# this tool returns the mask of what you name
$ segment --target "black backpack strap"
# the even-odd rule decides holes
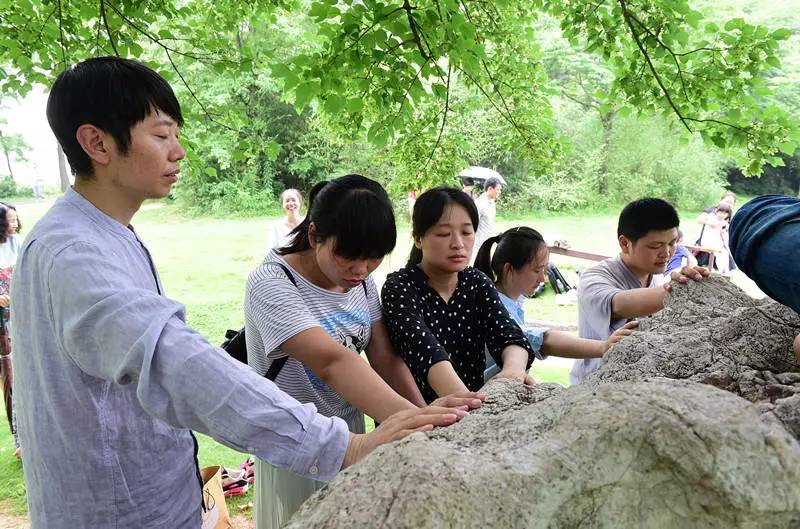
[[[264,377],[274,382],[281,370],[287,361],[289,357],[285,356],[277,359],[272,362]],[[279,265],[293,285],[297,287],[297,282],[287,266],[279,262],[275,262],[275,264]]]
[[[284,365],[287,361],[289,357],[285,356],[277,359],[272,362],[264,377],[274,382]]]
[[[279,262],[273,262],[276,264],[281,267],[285,274],[286,274],[288,278],[295,287],[297,287],[297,284],[295,279],[293,275],[290,271],[288,267],[283,264]]]

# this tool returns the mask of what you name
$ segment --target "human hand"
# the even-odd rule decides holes
[[[429,406],[427,407],[400,411],[388,417],[378,428],[367,434],[351,434],[342,467],[343,469],[359,461],[381,445],[399,440],[414,432],[426,432],[431,430],[436,426],[449,426],[469,414],[463,410],[440,407]]]
[[[10,304],[10,296],[6,294],[2,295],[0,295],[0,307],[4,308],[8,308]]]
[[[634,329],[635,329],[639,326],[639,322],[635,320],[627,322],[623,327],[616,330],[604,343],[603,357],[605,357],[606,354],[611,348],[625,337],[631,335]]]
[[[503,378],[515,380],[520,382],[526,385],[534,385],[534,381],[532,377],[526,372],[511,368],[503,368],[494,378]]]
[[[430,407],[457,408],[463,410],[474,409],[480,407],[485,399],[485,394],[478,392],[460,391],[434,400],[430,405]]]
[[[670,276],[671,280],[684,284],[688,283],[689,279],[697,281],[707,278],[710,274],[709,270],[706,268],[698,266],[685,266],[679,271],[673,271]],[[671,286],[667,283],[664,288],[668,291],[671,291]]]

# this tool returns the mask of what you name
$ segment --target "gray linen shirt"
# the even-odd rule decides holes
[[[578,289],[578,324],[580,337],[605,341],[613,333],[627,323],[629,319],[612,319],[612,302],[615,295],[620,292],[642,287],[640,280],[633,274],[618,255],[603,261],[581,274]],[[570,385],[576,385],[602,366],[602,358],[592,358],[590,359],[575,359],[569,375]],[[648,288],[659,287],[668,281],[661,274],[649,275]]]
[[[184,324],[184,306],[164,297],[148,251],[134,232],[103,213],[71,188],[36,225],[24,242],[12,284],[15,390],[30,519],[33,528],[200,528],[201,495],[195,460],[195,441],[189,429],[207,433],[231,448],[251,454],[296,473],[325,482],[340,469],[350,434],[342,419],[322,417],[311,404],[302,405],[247,367],[211,345]]]

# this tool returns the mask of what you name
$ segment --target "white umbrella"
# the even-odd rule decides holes
[[[472,178],[470,179],[485,181],[491,178],[497,178],[503,185],[507,184],[504,178],[495,170],[483,167],[472,166],[463,170],[459,175],[460,178]]]

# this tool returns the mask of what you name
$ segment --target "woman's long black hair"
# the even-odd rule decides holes
[[[389,196],[379,183],[361,175],[351,174],[326,182],[320,182],[313,187],[309,195],[308,212],[305,218],[290,234],[290,243],[278,249],[277,254],[286,255],[305,251],[311,248],[308,238],[310,223],[315,223],[317,242],[322,242],[331,237],[335,238],[334,254],[347,259],[376,258],[383,258],[394,249],[396,242],[396,228],[394,214]]]
[[[533,261],[541,248],[547,245],[539,232],[531,228],[522,226],[510,229],[499,235],[487,239],[481,246],[476,257],[474,266],[486,274],[495,284],[502,280],[504,265],[508,262],[514,270],[518,270]],[[491,253],[492,247],[497,243],[497,248],[493,254]]]
[[[415,239],[423,237],[427,231],[439,221],[447,205],[454,204],[462,206],[468,212],[474,231],[478,229],[479,214],[474,202],[470,196],[459,189],[448,187],[435,187],[421,194],[415,202],[412,217],[412,235]],[[409,257],[409,264],[420,264],[422,257],[422,251],[414,246]]]

